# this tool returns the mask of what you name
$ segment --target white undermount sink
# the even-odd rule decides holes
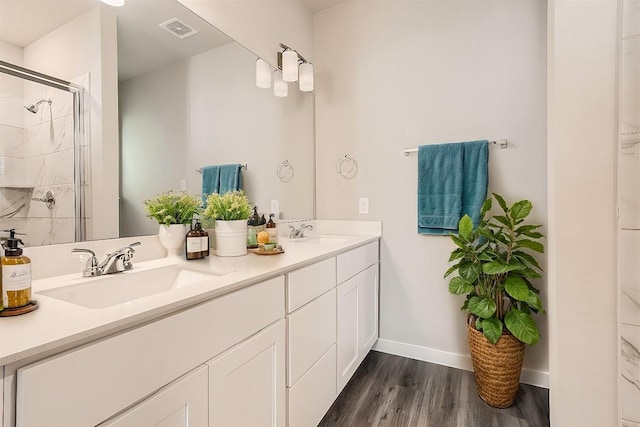
[[[85,307],[94,309],[105,308],[139,299],[163,292],[184,287],[203,282],[228,273],[229,272],[210,272],[206,273],[187,269],[177,266],[169,266],[158,268],[138,271],[134,270],[92,278],[85,278],[79,283],[38,292],[39,294]]]
[[[350,238],[352,237],[342,236],[322,235],[324,236],[313,236],[296,239],[292,239],[291,242],[299,243],[322,244],[339,244],[344,243],[352,239]]]

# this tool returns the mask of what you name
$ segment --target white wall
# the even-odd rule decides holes
[[[617,382],[616,251],[615,183],[616,125],[617,2],[613,0],[595,1],[553,1],[549,3],[548,88],[549,246],[549,265],[550,379],[550,405],[552,425],[557,427],[618,425]]]
[[[188,128],[187,62],[179,62],[154,73],[149,73],[120,83],[119,94],[119,109],[121,116],[121,163],[120,236],[134,236],[158,233],[158,223],[146,217],[146,212],[143,201],[151,198],[157,194],[171,190],[180,192],[180,179],[185,178],[186,156],[186,143],[189,137]]]
[[[416,214],[417,156],[404,157],[401,150],[425,144],[462,140],[508,138],[509,148],[490,147],[490,191],[498,192],[512,202],[525,197],[533,202],[532,222],[547,224],[545,120],[546,3],[535,0],[513,2],[507,0],[440,2],[373,2],[353,0],[315,14],[317,189],[318,219],[381,219],[384,228],[381,255],[380,349],[470,369],[464,314],[459,310],[462,300],[449,294],[443,277],[452,245],[447,237],[418,235]],[[546,385],[548,364],[547,318],[536,317],[543,337],[539,345],[526,349],[524,381]],[[359,164],[359,176],[347,181],[335,172],[335,162],[348,152]],[[358,215],[358,197],[370,198],[370,215]],[[537,282],[546,301],[546,283]]]
[[[312,15],[301,2],[289,0],[276,0],[272,1],[256,0],[235,1],[231,0],[177,0],[204,19],[272,65],[276,65],[277,52],[281,50],[278,43],[283,43],[295,49],[308,60],[312,62],[314,58],[313,47],[313,19]]]

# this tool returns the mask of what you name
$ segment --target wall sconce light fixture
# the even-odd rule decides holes
[[[284,81],[282,71],[278,70],[275,70],[273,75],[274,87],[274,95],[278,97],[286,97],[288,94],[288,85],[286,81]]]
[[[265,61],[259,58],[256,61],[256,83],[257,87],[262,88],[267,88],[271,87],[272,70],[270,65]]]
[[[283,50],[278,52],[277,61],[277,68],[273,73],[274,96],[285,97],[288,93],[288,82],[299,81],[299,90],[306,92],[313,91],[314,85],[313,65],[293,49],[281,43],[280,46]],[[256,62],[256,85],[261,88],[269,88],[271,85],[271,66],[264,60],[258,58]]]

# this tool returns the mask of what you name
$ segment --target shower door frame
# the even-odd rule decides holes
[[[87,91],[83,86],[54,77],[0,60],[0,73],[7,74],[68,92],[72,94],[73,98],[74,132],[74,211],[75,219],[74,223],[75,239],[76,242],[86,240],[86,222],[84,217],[85,209],[81,195],[83,178],[81,146],[91,149],[87,143],[90,125],[85,110],[87,95]]]

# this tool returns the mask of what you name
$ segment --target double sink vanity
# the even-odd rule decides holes
[[[286,253],[272,256],[213,257],[195,261],[166,258],[135,262],[131,271],[85,279],[80,272],[34,280],[32,289],[40,309],[20,317],[0,319],[0,427],[93,426],[280,426],[303,427],[317,425],[376,341],[378,334],[378,295],[380,223],[338,223],[330,232],[296,240],[280,240]]]

